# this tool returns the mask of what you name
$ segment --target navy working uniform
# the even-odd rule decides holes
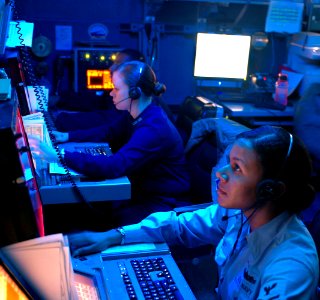
[[[188,198],[188,192],[190,187],[189,174],[184,154],[183,142],[177,130],[161,108],[152,102],[134,121],[131,116],[126,116],[132,120],[130,127],[123,119],[101,127],[92,129],[73,131],[69,132],[69,141],[78,142],[84,141],[97,142],[108,141],[115,154],[109,157],[93,156],[83,153],[65,151],[65,161],[69,167],[78,172],[91,177],[97,177],[109,179],[127,175],[130,180],[132,189],[132,195],[130,203],[126,203],[126,208],[130,209],[121,223],[130,223],[139,221],[151,213],[157,211],[166,211],[178,206],[186,205]],[[136,216],[131,205],[139,205]]]
[[[217,289],[217,299],[241,299],[245,300],[254,299],[316,299],[316,282],[315,278],[319,278],[318,261],[317,253],[313,240],[305,226],[295,214],[282,213],[271,221],[252,232],[249,231],[249,224],[239,210],[232,210],[223,208],[216,204],[212,204],[208,207],[194,212],[188,212],[177,216],[175,212],[160,212],[151,215],[140,223],[124,227],[125,235],[124,243],[134,243],[142,240],[146,242],[165,241],[170,245],[178,243],[190,247],[208,244],[217,245],[215,258],[219,271],[219,285]],[[236,242],[241,223],[243,224],[241,234]],[[266,240],[265,236],[274,237]]]

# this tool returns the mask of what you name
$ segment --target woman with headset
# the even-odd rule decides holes
[[[117,110],[113,104],[111,95],[109,94],[102,96],[105,102],[105,108],[88,111],[78,112],[73,111],[73,112],[62,111],[57,114],[54,122],[58,131],[67,132],[73,130],[86,129],[95,127],[110,123],[114,120],[120,118],[126,119],[127,115],[127,111]],[[137,61],[146,62],[143,53],[135,49],[129,48],[125,48],[116,53],[111,56],[110,61],[111,65],[109,69],[112,71],[119,64],[130,61]],[[174,121],[174,116],[167,104],[163,101],[161,97],[154,97],[153,100],[164,109],[171,121]],[[88,103],[90,103],[90,99],[88,99]]]
[[[306,227],[299,217],[299,213],[310,205],[314,198],[314,188],[310,185],[311,163],[307,150],[300,140],[280,127],[265,126],[244,132],[238,135],[230,150],[228,164],[218,170],[216,174],[218,182],[217,192],[218,196],[218,204],[213,204],[206,208],[178,215],[174,212],[154,213],[139,223],[99,233],[90,231],[69,235],[70,246],[74,256],[101,251],[112,245],[140,242],[166,242],[170,245],[181,244],[190,247],[210,244],[216,246],[215,257],[219,272],[218,285],[214,292],[216,299],[316,299],[316,288],[319,276],[319,262],[314,242]]]
[[[113,102],[117,109],[129,112],[128,117],[132,126],[123,126],[122,119],[97,128],[67,132],[53,132],[57,142],[82,142],[86,141],[95,142],[105,141],[109,143],[114,154],[108,157],[94,156],[88,154],[66,151],[64,157],[67,166],[76,171],[90,177],[108,179],[126,176],[130,179],[132,199],[128,202],[124,202],[119,208],[112,210],[114,222],[121,225],[139,221],[151,213],[157,211],[167,211],[179,206],[186,204],[189,188],[189,174],[185,160],[183,142],[177,130],[161,107],[152,101],[153,97],[161,95],[166,89],[165,85],[157,81],[155,73],[148,64],[138,61],[130,61],[113,67],[112,76],[114,87],[110,94],[113,98]]]

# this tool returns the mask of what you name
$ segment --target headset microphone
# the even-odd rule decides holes
[[[230,216],[226,215],[221,218],[222,221],[225,221],[229,219],[230,218],[235,217],[242,214],[242,212],[239,213],[231,215]]]
[[[116,105],[122,102],[131,98],[132,97],[129,97],[125,98],[119,101],[114,103]]]

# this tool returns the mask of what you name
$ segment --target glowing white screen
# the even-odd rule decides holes
[[[245,80],[247,76],[249,57],[251,38],[250,36],[240,35],[214,34],[208,33],[197,33],[196,51],[194,69],[194,76],[200,77],[215,78],[241,79]]]

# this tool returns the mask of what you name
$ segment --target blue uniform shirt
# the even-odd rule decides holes
[[[69,135],[69,140],[74,141],[109,142],[112,148],[113,141],[122,140],[124,144],[110,157],[93,156],[83,153],[65,152],[65,160],[68,166],[78,172],[92,177],[115,178],[122,176],[128,176],[132,185],[132,198],[138,198],[143,194],[143,198],[152,197],[154,195],[166,197],[178,197],[186,194],[189,190],[189,173],[185,159],[183,142],[177,130],[160,107],[154,104],[150,104],[132,123],[129,127],[127,122],[122,123],[119,121],[98,128],[78,131],[72,131]]]

